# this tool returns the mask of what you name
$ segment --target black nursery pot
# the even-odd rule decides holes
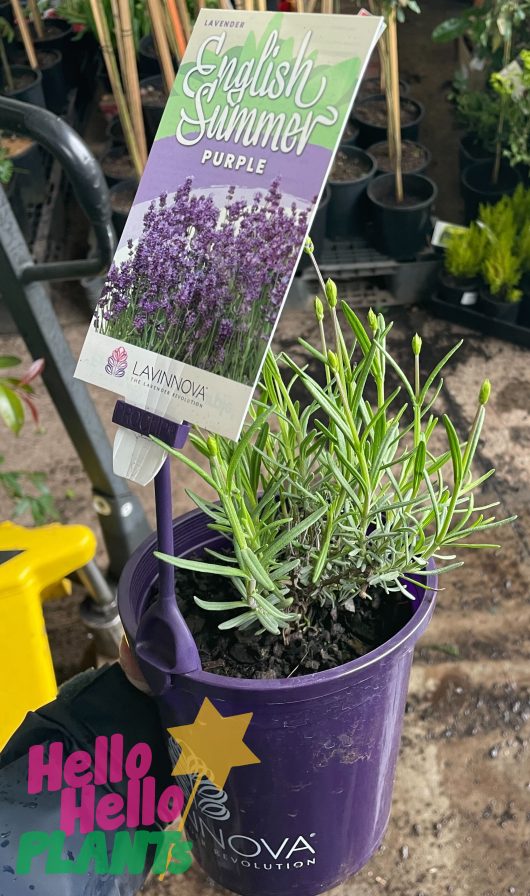
[[[156,75],[151,77],[143,79],[140,83],[141,99],[147,139],[149,144],[153,143],[162,117],[167,100],[167,95],[164,87],[164,83],[161,75]]]
[[[10,0],[5,0],[5,2],[0,2],[0,17],[6,19],[13,27],[14,23],[14,15],[12,5]]]
[[[404,155],[402,167],[404,173],[421,174],[427,169],[431,161],[432,157],[431,153],[427,147],[422,144],[407,140],[403,140],[402,145],[403,154],[408,149],[408,163],[405,168],[405,157]],[[385,173],[392,173],[392,169],[388,153],[388,141],[383,141],[369,146],[367,151],[374,157],[377,167],[377,175]]]
[[[41,155],[38,145],[34,142],[30,142],[16,154],[8,154],[14,166],[16,179],[16,188],[25,206],[37,205],[43,202],[46,196],[46,178]]]
[[[459,169],[461,174],[472,164],[479,161],[488,161],[490,158],[493,164],[493,155],[485,149],[481,144],[477,142],[472,133],[468,132],[462,136],[459,142]]]
[[[327,217],[327,234],[332,239],[349,237],[361,233],[364,229],[366,215],[365,196],[368,185],[376,173],[376,165],[374,159],[366,152],[354,146],[342,145],[340,151],[349,157],[362,163],[365,169],[365,174],[354,180],[333,180],[331,174],[328,181],[331,193]]]
[[[10,98],[45,108],[45,102],[42,83],[42,75],[39,70],[35,71],[27,66],[21,65],[12,65],[11,70],[14,80],[23,79],[28,82],[20,87],[16,87],[14,91],[9,91],[5,82],[3,69],[1,73],[0,89],[3,94]]]
[[[493,296],[486,288],[480,290],[476,307],[478,311],[487,316],[509,323],[516,323],[521,305],[521,301],[513,302],[500,301]]]
[[[468,278],[458,278],[450,274],[444,269],[439,272],[438,291],[438,297],[449,304],[460,305],[464,294],[469,293],[478,293],[480,282],[478,277]]]
[[[73,27],[67,20],[59,18],[43,19],[45,38],[34,38],[35,49],[44,51],[53,50],[58,50],[62,57],[62,67],[67,87],[72,87],[76,85],[79,77],[82,55],[80,48],[72,40],[74,34]]]
[[[123,146],[125,145],[125,138],[121,122],[118,116],[114,116],[111,120],[106,129],[106,135],[111,144],[112,147]]]
[[[110,203],[112,214],[112,221],[118,240],[120,239],[138,187],[138,181],[132,178],[120,182],[111,187],[109,194]]]
[[[387,137],[386,106],[386,99],[384,95],[378,94],[361,100],[356,103],[351,118],[359,129],[359,136],[357,142],[360,147],[366,148],[375,143],[385,141]],[[402,97],[400,101],[402,116],[401,134],[403,140],[418,141],[420,123],[424,116],[424,106],[419,102],[407,97]],[[403,112],[409,110],[412,117],[409,122],[403,122]],[[384,123],[377,123],[382,113],[384,117]]]
[[[480,203],[494,204],[501,199],[503,195],[512,195],[519,182],[519,176],[516,170],[512,168],[505,162],[501,163],[500,172],[497,184],[492,184],[493,160],[489,159],[474,163],[465,169],[461,176],[461,185],[465,208],[465,219],[467,224],[477,217],[478,210]]]
[[[127,149],[125,145],[116,146],[109,150],[103,157],[101,161],[101,166],[109,188],[117,184],[134,176],[134,167],[130,161]],[[122,166],[116,167],[116,164],[123,158],[129,159],[129,165],[126,161]]]
[[[381,78],[377,76],[370,77],[365,77],[361,82],[358,95],[358,100],[364,99],[370,96],[381,95]],[[411,86],[405,80],[399,79],[399,88],[400,96],[404,96],[408,94]]]
[[[438,192],[436,184],[424,175],[410,174],[403,174],[404,202],[399,204],[395,200],[395,180],[393,174],[385,174],[376,178],[368,185],[367,196],[371,207],[373,227],[373,243],[379,251],[399,261],[412,259],[426,244],[427,238],[432,229],[431,211]]]
[[[313,220],[309,234],[314,246],[314,257],[318,261],[323,251],[327,227],[327,218],[331,194],[331,188],[327,185],[322,196]],[[298,266],[298,270],[303,270],[311,264],[310,256],[305,252],[303,252]]]
[[[152,34],[143,36],[139,43],[138,54],[138,67],[140,78],[146,78],[151,76],[160,74],[160,65],[157,57]]]
[[[42,86],[46,107],[50,111],[59,115],[64,112],[67,99],[67,94],[63,71],[62,56],[59,50],[49,49],[37,51],[37,59],[42,78]],[[26,57],[25,52],[17,49],[14,60],[18,64],[24,65]]]

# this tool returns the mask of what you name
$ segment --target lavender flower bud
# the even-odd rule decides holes
[[[367,317],[368,323],[374,335],[377,333],[378,327],[378,323],[377,316],[371,307],[368,312]]]
[[[324,307],[322,302],[319,297],[315,297],[314,303],[314,307],[316,319],[320,322],[324,319]]]
[[[311,238],[309,236],[305,238],[304,248],[304,252],[308,254],[308,255],[312,255],[314,251],[314,244]]]
[[[336,307],[337,303],[337,287],[334,281],[328,278],[325,284],[325,291],[327,300],[330,308]]]
[[[482,384],[479,395],[479,401],[480,405],[484,406],[488,401],[490,396],[491,390],[491,383],[489,379],[485,379]]]
[[[207,440],[207,446],[209,453],[210,457],[216,457],[218,453],[217,441],[214,436],[209,436]]]
[[[420,336],[416,333],[412,340],[412,350],[414,355],[417,356],[420,354],[422,345],[422,340]]]
[[[339,366],[338,362],[338,358],[336,354],[332,351],[328,349],[328,363],[330,367],[334,372],[338,371]]]

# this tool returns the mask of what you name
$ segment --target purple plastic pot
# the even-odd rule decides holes
[[[411,602],[411,619],[399,633],[378,649],[336,669],[285,680],[256,680],[236,679],[200,672],[174,678],[158,701],[164,728],[192,723],[205,697],[209,698],[223,716],[252,712],[253,716],[244,740],[262,763],[231,769],[224,792],[203,780],[185,826],[196,858],[206,873],[219,884],[244,896],[313,896],[334,886],[361,869],[381,843],[389,818],[394,776],[414,645],[432,617],[437,579],[432,569],[424,588],[418,585],[415,602]],[[154,535],[137,550],[124,569],[118,588],[119,610],[131,647],[157,575],[157,564],[153,554],[156,539]],[[196,510],[174,521],[175,553],[182,556],[222,545],[223,539],[207,528],[208,519]],[[175,780],[189,795],[193,780],[181,776]],[[175,743],[168,738],[174,760],[178,754]]]

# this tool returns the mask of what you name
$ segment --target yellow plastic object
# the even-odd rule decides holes
[[[6,521],[0,525],[0,750],[28,712],[54,699],[57,689],[55,677],[42,609],[43,600],[66,594],[70,591],[63,578],[93,559],[97,543],[92,532],[84,526],[54,524],[30,530]]]

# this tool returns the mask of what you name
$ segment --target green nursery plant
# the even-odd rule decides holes
[[[464,89],[453,94],[458,124],[473,134],[474,142],[487,152],[493,154],[495,147],[495,142],[500,109],[500,99],[494,91],[472,91]]]
[[[2,68],[4,78],[5,86],[9,92],[13,92],[14,88],[14,81],[6,51],[4,41],[11,43],[14,37],[14,31],[11,25],[4,17],[0,17],[0,61]]]
[[[34,389],[32,384],[41,374],[44,364],[42,360],[35,361],[22,376],[13,375],[12,368],[20,366],[21,360],[14,356],[0,356],[0,371],[9,371],[0,373],[0,417],[7,428],[16,436],[20,434],[26,418],[26,410],[28,410],[35,425],[39,426],[39,416],[38,409],[34,401]],[[48,488],[45,474],[39,472],[1,469],[5,458],[0,453],[0,486],[13,505],[13,518],[29,513],[36,526],[58,519],[53,497]]]
[[[215,600],[195,599],[205,610],[231,612],[218,628],[259,628],[289,638],[292,631],[317,625],[322,615],[354,612],[359,600],[370,600],[375,593],[408,595],[412,578],[426,576],[429,559],[434,558],[441,574],[460,566],[455,554],[456,549],[494,547],[483,542],[484,533],[504,523],[492,514],[493,503],[481,507],[477,489],[494,473],[474,474],[473,461],[481,433],[491,386],[486,379],[480,388],[475,417],[468,433],[458,434],[449,416],[434,410],[443,387],[442,373],[461,343],[456,344],[424,378],[420,371],[422,340],[416,333],[411,342],[411,376],[398,365],[389,343],[392,324],[371,310],[366,325],[347,303],[338,301],[336,284],[318,274],[325,299],[314,299],[321,344],[317,348],[303,339],[298,340],[308,356],[306,365],[285,354],[267,354],[259,394],[250,407],[251,419],[238,443],[193,431],[190,441],[208,461],[208,471],[178,450],[166,449],[211,487],[215,498],[211,500],[187,491],[194,502],[210,519],[210,528],[229,537],[228,553],[208,551],[210,558],[199,560],[156,554],[178,568],[215,574],[230,581],[237,595]],[[307,404],[293,397],[294,388],[305,391]],[[333,337],[325,332],[326,316]]]
[[[492,296],[499,301],[513,303],[518,302],[522,296],[522,291],[519,287],[522,276],[521,262],[510,238],[501,236],[492,241],[482,266],[482,276]]]
[[[504,109],[504,136],[502,152],[512,167],[519,165],[530,167],[530,50],[522,50],[519,57],[520,63],[516,61],[507,71],[494,73],[491,77],[491,82],[493,89]]]
[[[446,242],[444,257],[444,265],[447,272],[455,278],[465,280],[474,278],[480,273],[488,243],[488,237],[486,229],[474,221],[464,232],[458,231],[451,232]]]

